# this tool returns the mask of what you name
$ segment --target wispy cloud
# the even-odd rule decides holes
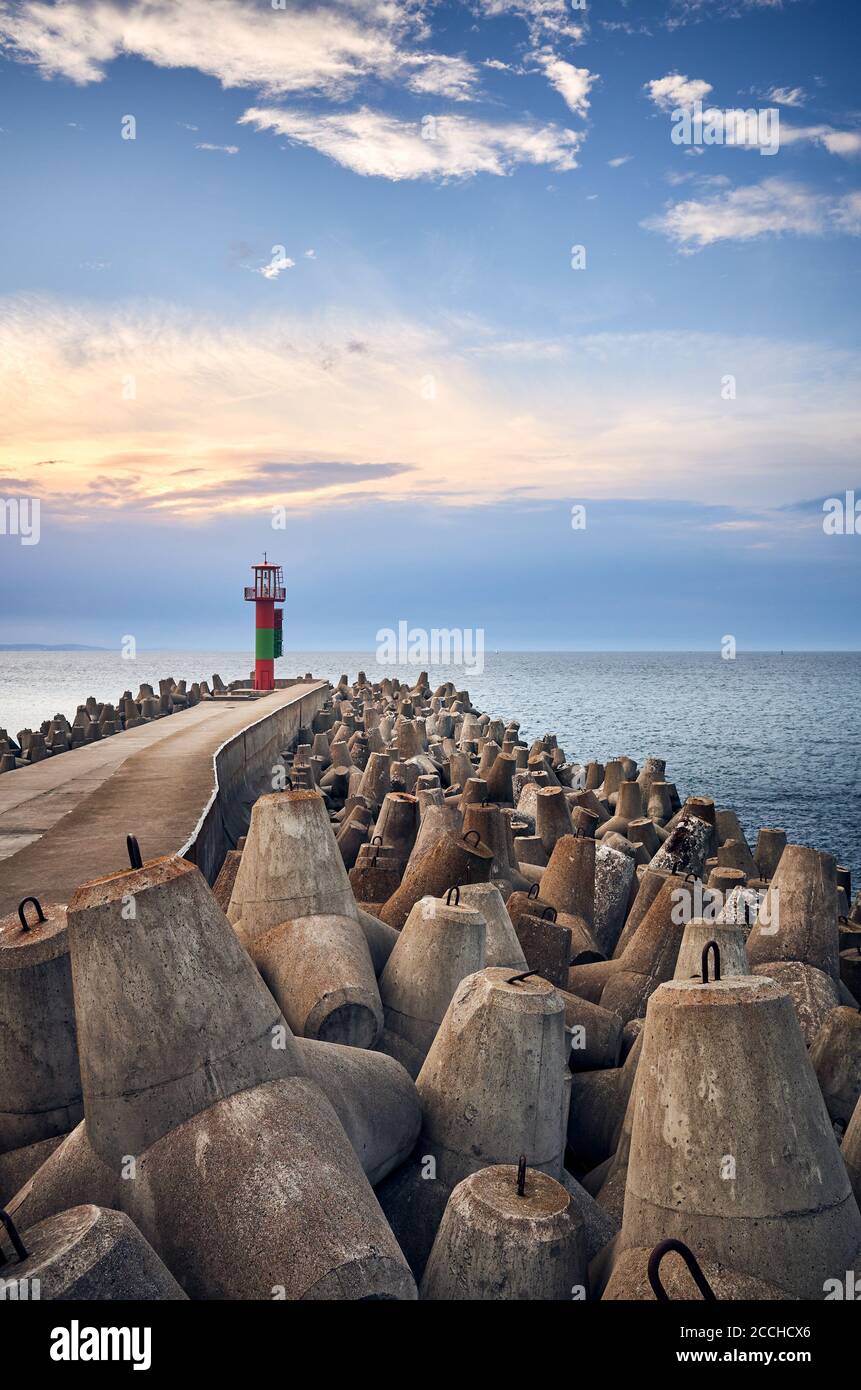
[[[586,14],[584,10],[575,10],[570,4],[570,0],[475,0],[475,7],[482,14],[491,18],[510,15],[522,20],[526,25],[533,43],[564,39],[576,43],[583,40],[587,32]]]
[[[541,51],[532,56],[545,73],[550,83],[562,97],[571,111],[585,117],[589,108],[589,93],[592,85],[599,80],[598,74],[590,73],[589,68],[579,68],[559,58],[550,51]]]
[[[240,123],[271,131],[295,143],[307,145],[358,174],[396,180],[465,178],[482,172],[503,176],[520,164],[546,165],[561,171],[575,169],[581,134],[552,124],[518,123],[491,123],[454,115],[425,118],[422,123],[409,122],[379,111],[362,108],[356,111],[330,114],[279,108],[250,108],[240,119]]]
[[[857,471],[858,405],[851,387],[859,361],[815,343],[748,340],[704,333],[596,334],[523,340],[478,321],[446,328],[379,316],[370,331],[364,317],[255,316],[242,325],[131,304],[120,310],[27,299],[0,303],[0,359],[14,364],[0,384],[6,472],[75,520],[100,508],[202,522],[219,511],[258,512],[289,492],[293,508],[314,507],[325,497],[447,498],[461,505],[519,495],[694,497],[704,501],[781,504],[809,493],[818,469],[827,488],[851,484]],[[720,380],[727,371],[738,377],[738,400],[723,401]]]
[[[684,251],[695,251],[722,241],[748,241],[767,235],[825,236],[830,233],[861,235],[861,193],[834,195],[820,193],[787,179],[771,178],[758,183],[721,192],[710,198],[690,200],[670,205],[662,214],[647,219],[641,224],[646,228],[663,232]]]
[[[230,155],[236,155],[239,151],[239,147],[235,145],[225,145],[206,142],[199,142],[194,147],[199,150],[213,152],[221,152]]]
[[[774,86],[767,92],[767,99],[788,107],[802,107],[807,99],[806,93],[802,87],[795,87],[791,88]]]

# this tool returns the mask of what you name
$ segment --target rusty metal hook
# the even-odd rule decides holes
[[[469,836],[473,835],[476,837],[475,841],[475,845],[470,847],[477,847],[480,842],[480,834],[478,830],[474,829],[469,829],[462,837],[463,840],[469,842]]]
[[[133,870],[142,869],[143,863],[140,848],[136,836],[129,834],[126,838],[126,843],[130,866]]]
[[[0,1220],[7,1231],[12,1244],[19,1258],[19,1262],[28,1259],[28,1252],[11,1216],[4,1208],[0,1208]]]
[[[705,1301],[717,1301],[716,1296],[709,1284],[692,1251],[683,1243],[676,1239],[668,1239],[658,1244],[652,1251],[648,1263],[648,1279],[657,1301],[671,1301],[660,1280],[660,1265],[666,1253],[675,1252],[681,1256]]]
[[[376,845],[383,846],[383,838],[381,834],[376,834],[372,836],[370,843],[372,847]]]
[[[557,921],[557,911],[554,907],[547,905],[542,911],[541,916],[541,920],[548,920],[554,923]]]
[[[454,905],[459,906],[460,902],[460,894],[458,886],[452,886],[447,892],[445,901],[448,906],[451,906],[451,897],[454,892],[455,895]]]
[[[510,977],[507,981],[507,983],[512,984],[521,982],[538,973],[532,970]]]
[[[540,885],[536,882],[531,885],[527,893],[527,898],[531,900],[538,897]]]
[[[721,962],[720,949],[717,941],[711,940],[704,946],[701,957],[701,976],[703,984],[709,984],[708,958],[711,951],[713,951],[714,961],[714,979],[716,982],[721,980]]]
[[[38,923],[44,923],[46,918],[39,901],[35,896],[29,896],[22,900],[18,907],[18,916],[23,931],[30,931],[30,925],[27,921],[24,909],[30,902],[34,905],[37,913]]]
[[[517,1170],[517,1195],[522,1198],[525,1194],[526,1168],[526,1156],[522,1153],[519,1158]]]

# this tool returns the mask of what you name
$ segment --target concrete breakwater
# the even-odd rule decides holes
[[[835,859],[765,826],[749,845],[731,808],[720,808],[702,787],[683,801],[658,756],[576,764],[549,734],[527,745],[518,726],[475,709],[466,690],[359,678],[314,686],[218,745],[218,791],[171,853],[144,849],[144,863],[79,874],[66,904],[23,903],[0,923],[0,1195],[16,1233],[0,1278],[40,1278],[43,1296],[158,1298],[635,1299],[692,1297],[704,1287],[722,1299],[821,1299],[861,1261],[861,970],[861,902]]]
[[[171,675],[159,681],[157,692],[151,683],[141,683],[135,697],[128,688],[118,698],[116,703],[100,702],[92,695],[79,705],[71,722],[63,712],[42,722],[38,730],[21,729],[14,739],[6,729],[0,728],[0,773],[12,771],[44,760],[195,706],[204,700],[235,698],[259,699],[260,694],[243,681],[232,681],[227,686],[216,672],[212,677],[212,686],[205,680],[189,683],[184,679],[177,681]]]

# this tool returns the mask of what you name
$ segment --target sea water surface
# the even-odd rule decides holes
[[[668,779],[675,781],[681,794],[711,794],[719,806],[735,809],[752,844],[760,825],[785,827],[790,840],[828,850],[861,881],[861,653],[740,653],[731,661],[718,653],[569,653],[487,652],[481,672],[438,666],[428,670],[432,687],[450,679],[469,691],[476,705],[502,717],[519,719],[525,739],[554,731],[568,758],[583,761],[628,754],[640,763],[650,754],[666,758]],[[194,681],[219,673],[225,681],[249,676],[248,652],[140,651],[134,661],[113,652],[88,652],[0,652],[0,725],[15,735],[62,710],[70,719],[88,695],[115,703],[125,689],[169,675]],[[378,665],[374,652],[288,652],[277,664],[277,676],[310,673],[336,681],[343,671],[353,680],[361,668],[372,681],[389,674],[414,683],[419,667]]]

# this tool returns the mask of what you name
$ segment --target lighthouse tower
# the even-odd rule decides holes
[[[254,602],[256,606],[255,641],[255,671],[254,688],[258,690],[274,690],[274,659],[282,654],[282,630],[283,610],[275,605],[284,601],[285,595],[282,567],[268,562],[264,551],[264,562],[253,565],[254,585],[245,587],[244,596],[246,601]]]

